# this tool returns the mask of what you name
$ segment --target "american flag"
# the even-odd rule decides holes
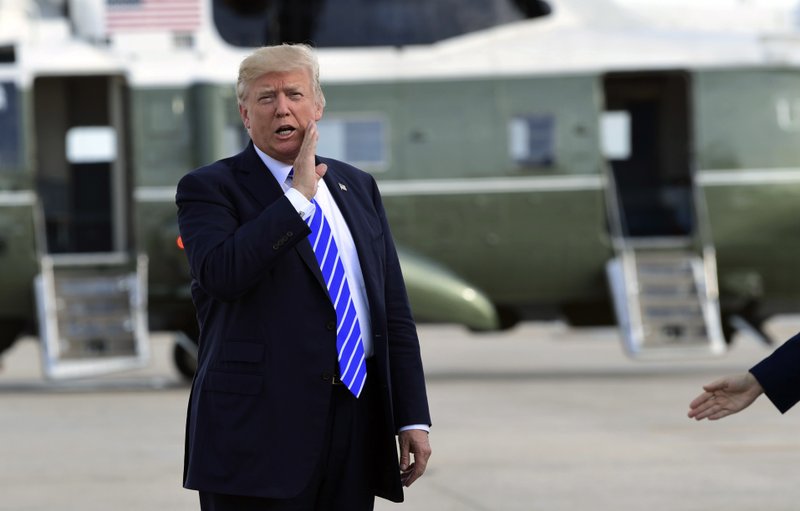
[[[197,30],[201,23],[201,0],[106,0],[106,32],[110,34],[125,31],[150,31],[154,30],[188,32]]]

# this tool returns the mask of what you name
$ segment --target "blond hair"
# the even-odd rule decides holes
[[[319,64],[316,56],[312,48],[305,44],[289,44],[285,43],[280,45],[260,47],[243,60],[240,65],[236,89],[239,104],[244,104],[247,98],[249,86],[257,79],[265,74],[273,72],[287,72],[299,70],[306,70],[310,75],[316,102],[321,106],[325,107],[325,99],[321,87],[319,77]]]

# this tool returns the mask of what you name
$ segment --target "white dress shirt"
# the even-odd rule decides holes
[[[366,358],[372,357],[373,351],[370,315],[363,275],[361,270],[360,263],[353,239],[348,227],[337,205],[326,185],[324,180],[320,180],[317,192],[314,198],[321,208],[329,224],[341,258],[358,319]],[[273,159],[254,146],[257,153],[280,185],[287,197],[304,220],[313,214],[315,207],[305,196],[287,183],[288,175],[293,166]]]
[[[317,193],[314,198],[322,209],[331,227],[332,233],[342,260],[362,334],[362,340],[367,359],[373,355],[373,348],[369,310],[363,276],[352,236],[344,219],[324,180],[320,180]],[[255,150],[282,188],[286,196],[304,220],[314,213],[315,207],[306,197],[287,182],[292,165],[275,160],[254,145]],[[415,429],[429,431],[429,426],[425,424],[416,424],[400,427],[399,432]]]

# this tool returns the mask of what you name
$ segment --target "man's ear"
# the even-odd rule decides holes
[[[316,103],[315,106],[315,111],[314,120],[317,121],[321,120],[321,119],[323,115],[324,108],[320,103]]]
[[[244,125],[244,126],[248,131],[250,128],[250,123],[249,118],[248,111],[246,107],[240,103],[239,108],[240,116]]]

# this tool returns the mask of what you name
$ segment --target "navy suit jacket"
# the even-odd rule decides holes
[[[192,385],[187,420],[184,485],[189,488],[218,493],[289,499],[305,488],[317,463],[322,444],[331,395],[330,377],[336,370],[336,316],[307,235],[310,231],[250,143],[242,153],[193,171],[182,178],[177,189],[179,227],[192,274],[192,294],[200,327],[198,368]],[[369,375],[379,398],[374,416],[375,494],[396,501],[402,501],[395,436],[398,426],[430,423],[419,344],[398,260],[376,183],[370,175],[333,159],[317,158],[329,167],[324,178],[352,233],[364,277],[371,318],[375,368]]]
[[[750,369],[763,388],[767,396],[781,413],[785,413],[800,400],[800,334],[797,334],[778,348],[769,356]]]

